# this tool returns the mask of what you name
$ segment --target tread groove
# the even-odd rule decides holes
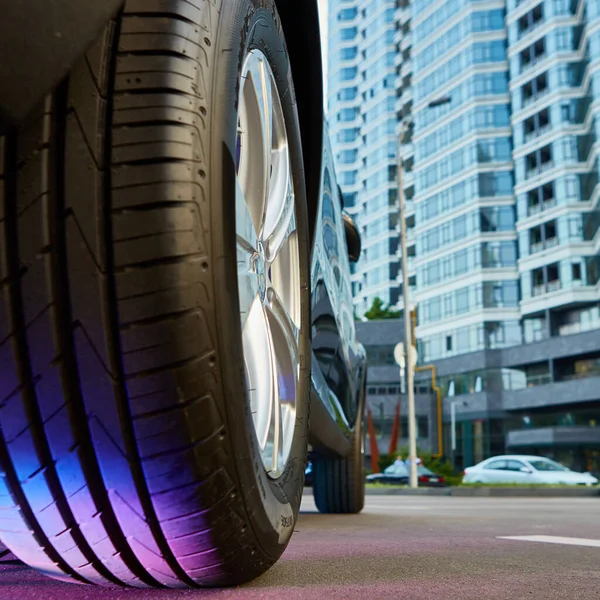
[[[174,575],[183,583],[191,587],[198,587],[194,581],[181,566],[172,552],[159,523],[158,517],[152,502],[147,482],[146,482],[134,430],[132,410],[127,398],[126,381],[122,356],[122,344],[119,330],[118,299],[116,277],[117,270],[113,268],[113,273],[104,279],[102,289],[104,304],[108,309],[104,314],[104,318],[108,341],[108,353],[111,369],[117,375],[117,381],[113,386],[120,428],[125,444],[125,452],[131,457],[130,468],[141,505],[154,540],[164,559]],[[104,264],[114,266],[115,262],[111,209],[112,205],[113,171],[110,167],[112,163],[113,132],[112,128],[115,94],[108,99],[106,110],[107,135],[105,141],[105,152],[104,163],[107,167],[104,172],[101,223],[104,235],[103,253]],[[118,72],[118,53],[113,52],[109,76],[109,89],[114,90]],[[118,21],[114,39],[119,40],[121,21]]]
[[[54,136],[55,146],[50,154],[51,174],[49,217],[47,221],[48,233],[52,249],[48,268],[51,282],[50,287],[55,314],[54,325],[55,347],[61,359],[60,364],[60,375],[73,437],[81,452],[82,470],[95,505],[102,508],[103,517],[108,521],[116,521],[104,492],[102,478],[87,424],[72,330],[71,307],[69,297],[66,233],[66,221],[74,212],[65,209],[66,191],[64,160],[66,153],[66,123],[68,116],[68,99],[69,81],[65,80],[57,95],[53,124],[55,128]],[[96,570],[114,584],[121,585],[126,583],[115,576],[95,554],[78,525],[71,527],[71,533],[79,548]],[[125,541],[117,533],[113,542],[121,551],[126,563],[128,553],[133,565],[132,572],[144,573]],[[57,497],[57,505],[64,499]]]
[[[161,266],[177,265],[198,262],[206,259],[206,254],[202,252],[198,252],[189,254],[181,256],[175,256],[167,257],[145,261],[141,261],[114,268],[116,274],[126,273],[132,271],[143,269],[150,269]]]
[[[23,306],[21,294],[19,273],[17,227],[17,187],[16,178],[11,178],[10,173],[17,173],[16,159],[17,155],[17,146],[16,139],[10,137],[5,140],[5,155],[3,211],[7,215],[2,236],[5,268],[11,281],[6,299],[9,317],[13,332],[13,350],[16,369],[24,401],[31,413],[30,402],[25,401],[28,395],[31,401],[31,385],[32,377],[29,362],[27,358],[27,342],[24,328],[17,325],[24,322]],[[11,493],[30,530],[50,561],[66,574],[76,580],[84,583],[89,581],[76,572],[62,557],[52,544],[39,524],[23,490],[3,434],[0,429],[0,462],[4,476],[10,484]]]
[[[198,24],[196,22],[176,13],[164,11],[159,11],[159,10],[150,12],[132,11],[127,10],[126,14],[128,18],[131,17],[154,18],[159,19],[166,18],[172,20],[180,21],[198,28]],[[193,4],[192,7],[197,8]],[[185,3],[189,4],[188,2]]]

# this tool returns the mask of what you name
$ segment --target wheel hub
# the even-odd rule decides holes
[[[259,297],[263,305],[266,301],[268,284],[268,273],[262,243],[259,242],[258,247],[258,251],[253,254],[250,259],[250,271],[257,277],[258,293]]]
[[[298,350],[301,320],[301,288],[299,252],[295,210],[295,195],[285,118],[276,82],[266,56],[258,50],[251,50],[244,60],[241,75],[237,133],[235,145],[236,183],[236,225],[239,303],[248,397],[256,436],[264,468],[271,478],[278,478],[283,472],[289,458],[296,421],[296,395],[300,371]]]

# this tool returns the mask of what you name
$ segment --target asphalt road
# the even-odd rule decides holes
[[[210,598],[237,599],[338,599],[401,600],[506,599],[583,600],[600,598],[600,500],[591,498],[563,499],[544,499],[369,496],[364,513],[358,516],[325,516],[317,513],[311,497],[306,497],[296,533],[283,559],[262,578],[245,587],[232,590],[179,591],[111,590],[62,584],[48,579],[23,566],[0,566],[0,599],[5,600],[182,600]],[[558,536],[558,543],[498,539],[503,536]]]

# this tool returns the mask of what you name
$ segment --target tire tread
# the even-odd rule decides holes
[[[199,284],[196,274],[207,270],[209,245],[207,187],[197,180],[207,173],[210,107],[206,92],[209,70],[214,68],[214,36],[221,2],[214,0],[127,0],[121,16],[111,25],[39,111],[16,135],[0,139],[0,358],[14,364],[14,374],[0,377],[0,497],[2,538],[32,565],[57,577],[106,585],[182,587],[248,579],[275,562],[249,540],[240,545],[240,525],[246,522],[224,438],[224,416],[215,396],[220,393],[215,373],[216,333],[207,315],[212,306],[209,275]],[[191,551],[188,539],[202,540],[202,550]],[[185,351],[176,343],[186,337]]]

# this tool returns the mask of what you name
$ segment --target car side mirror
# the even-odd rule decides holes
[[[521,467],[520,470],[521,472],[528,473],[532,473],[532,470],[527,467]]]
[[[338,183],[338,194],[342,210],[343,210],[345,206],[344,195],[342,191],[341,187]]]
[[[350,261],[355,263],[359,260],[362,248],[362,243],[360,234],[357,226],[354,221],[346,212],[342,213],[347,244],[348,254]]]

